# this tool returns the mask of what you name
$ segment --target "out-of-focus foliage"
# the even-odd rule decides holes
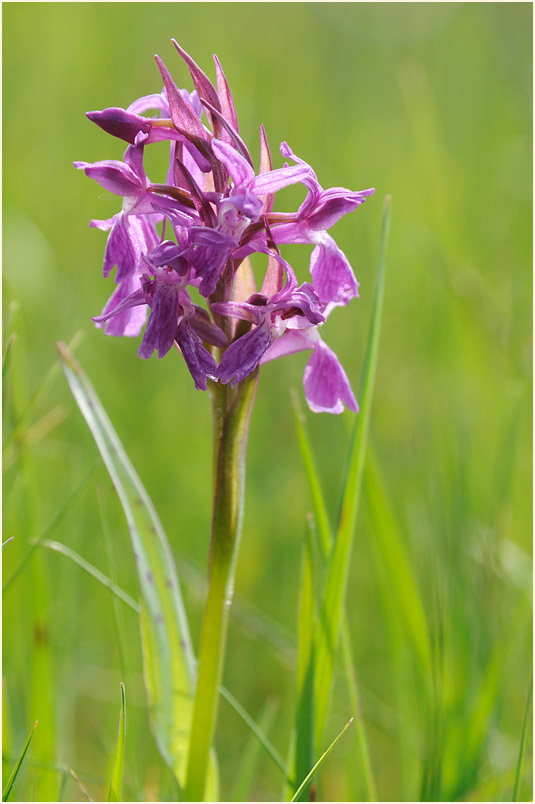
[[[393,196],[384,317],[370,438],[373,461],[367,464],[346,606],[379,799],[499,800],[511,794],[530,678],[531,414],[531,105],[532,9],[530,4],[206,3],[8,3],[3,5],[4,195],[4,349],[16,332],[4,369],[4,539],[4,582],[8,580],[96,459],[96,450],[59,371],[11,436],[14,428],[55,361],[55,342],[85,331],[77,352],[159,513],[175,553],[195,642],[198,633],[209,532],[211,471],[209,399],[196,390],[178,355],[140,362],[135,340],[108,338],[91,324],[112,290],[100,277],[105,236],[87,223],[116,213],[120,201],[72,169],[72,161],[121,158],[124,148],[85,119],[85,111],[128,103],[161,87],[153,53],[161,55],[178,83],[191,88],[190,77],[169,41],[173,35],[212,77],[211,53],[218,54],[231,85],[245,141],[253,143],[264,123],[276,166],[281,139],[315,167],[322,186],[376,187],[376,194],[332,232],[355,268],[362,296],[326,324],[325,332],[357,391],[371,312],[383,195]],[[116,733],[118,682],[130,691],[123,798],[172,798],[172,782],[149,734],[136,615],[125,607],[118,641],[110,592],[62,555],[36,547],[4,598],[4,771],[7,779],[34,720],[40,723],[12,791],[19,800],[83,799],[80,784],[95,797],[105,797]],[[295,433],[289,390],[300,387],[306,355],[264,366],[251,426],[245,519],[224,683],[256,718],[277,702],[269,738],[285,756],[295,709],[295,657],[299,570],[310,500]],[[103,468],[97,469],[60,518],[51,538],[66,544],[136,596],[135,570],[121,509]],[[337,515],[352,417],[309,416],[307,420],[333,523]],[[322,766],[320,794],[326,800],[359,800],[363,794],[350,739],[344,738]],[[218,733],[222,790],[229,794],[250,736],[241,719],[222,701]],[[424,678],[406,608],[415,588],[423,601],[432,647],[432,672]],[[279,798],[283,780],[277,767],[263,753],[249,796],[254,800]],[[351,716],[342,679],[336,687],[326,731],[326,747]],[[283,251],[303,282],[307,275],[306,248]],[[94,486],[102,497],[114,551],[111,568]],[[148,162],[148,173],[159,181],[167,158],[165,145]],[[532,798],[528,744],[519,799]],[[285,190],[289,210],[301,201],[304,189]]]

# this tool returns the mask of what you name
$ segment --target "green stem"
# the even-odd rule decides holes
[[[214,499],[208,575],[208,591],[200,637],[198,673],[184,793],[187,801],[203,801],[204,797],[210,750],[217,716],[218,691],[222,675],[228,616],[233,593],[234,571],[239,544],[243,510],[246,447],[249,421],[257,385],[257,371],[240,383],[232,400],[227,387],[218,383],[211,386],[214,445]]]
[[[342,623],[342,644],[346,678],[351,702],[351,708],[354,713],[355,723],[355,730],[357,745],[357,751],[361,764],[361,771],[366,789],[367,801],[372,802],[377,801],[377,794],[370,759],[364,721],[361,709],[359,691],[352,658],[351,641],[347,612],[345,610]]]

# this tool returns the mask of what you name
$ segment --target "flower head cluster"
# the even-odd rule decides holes
[[[198,389],[206,390],[208,380],[235,385],[266,361],[302,350],[312,350],[304,375],[305,395],[312,411],[342,412],[344,404],[353,411],[358,409],[345,373],[334,353],[322,340],[318,330],[332,309],[358,295],[358,284],[348,260],[327,232],[342,216],[358,207],[374,189],[355,192],[342,188],[322,189],[312,168],[282,142],[281,153],[290,163],[274,170],[263,126],[260,135],[260,167],[257,173],[249,152],[240,135],[233,99],[217,56],[215,60],[216,88],[188,54],[172,41],[189,68],[195,89],[190,93],[177,87],[161,60],[155,56],[164,84],[163,92],[139,98],[126,109],[114,108],[88,113],[89,118],[110,134],[128,143],[123,161],[78,162],[74,165],[122,200],[122,209],[108,220],[92,220],[91,225],[108,232],[103,269],[105,277],[115,268],[115,291],[94,323],[111,335],[138,336],[145,325],[138,356],[148,358],[156,351],[160,359],[177,345]],[[143,165],[145,147],[161,140],[170,143],[169,166],[164,184],[150,182]],[[311,282],[299,283],[291,267],[282,257],[278,246],[290,243],[313,244],[310,265]],[[296,213],[273,212],[275,193],[296,182],[306,187],[306,197]],[[248,257],[256,251],[265,255],[268,270],[258,292]]]

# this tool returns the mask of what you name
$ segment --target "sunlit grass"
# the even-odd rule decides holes
[[[333,687],[323,740],[308,749],[309,764],[291,794],[352,714],[345,664],[351,658],[377,800],[531,800],[531,708],[527,694],[531,676],[531,7],[527,4],[259,4],[24,4],[4,4],[4,540],[14,537],[4,548],[4,784],[10,776],[33,721],[40,720],[13,787],[10,800],[63,800],[106,799],[116,745],[119,683],[124,680],[129,697],[122,799],[172,800],[177,788],[150,735],[137,616],[112,590],[137,601],[136,571],[121,507],[56,363],[55,342],[85,331],[77,352],[164,525],[179,572],[194,645],[198,634],[208,544],[211,464],[209,404],[193,387],[178,358],[140,362],[135,341],[108,339],[89,322],[108,298],[100,274],[104,237],[86,223],[116,212],[113,197],[95,198],[70,162],[122,156],[106,152],[105,136],[84,118],[85,110],[127,103],[160,85],[152,54],[168,57],[174,35],[208,72],[212,52],[218,52],[235,93],[244,139],[254,142],[263,121],[275,160],[280,138],[316,167],[323,186],[377,187],[376,196],[337,227],[335,237],[355,265],[361,297],[326,325],[326,335],[358,389],[372,311],[383,196],[392,192],[394,203],[381,343],[362,490],[345,600],[348,634],[334,658]],[[243,543],[237,574],[224,684],[255,721],[272,754],[232,706],[222,703],[216,742],[223,793],[258,800],[280,800],[298,696],[297,651],[308,637],[299,612],[302,561],[316,595],[323,579],[318,543],[337,523],[352,417],[305,416],[322,501],[310,493],[295,427],[289,388],[300,390],[304,361],[298,356],[263,367],[251,428]],[[357,746],[356,720],[313,779],[325,800],[362,800],[370,796]],[[108,588],[71,560],[76,554],[114,585]],[[306,280],[307,254],[294,264],[301,281]],[[307,514],[314,512],[317,532],[307,541]],[[175,76],[189,86],[188,75],[169,57]],[[53,541],[72,553],[61,555],[44,543]]]

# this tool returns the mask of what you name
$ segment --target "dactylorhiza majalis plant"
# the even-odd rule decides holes
[[[211,392],[214,429],[214,494],[208,592],[200,639],[194,708],[183,788],[188,801],[203,799],[215,722],[225,643],[227,618],[243,510],[245,451],[249,419],[255,395],[259,365],[304,350],[312,351],[304,372],[304,390],[309,407],[316,412],[340,413],[344,406],[357,413],[358,406],[343,368],[320,334],[321,326],[335,307],[346,305],[358,295],[358,284],[348,260],[327,231],[343,216],[359,207],[375,190],[352,191],[341,187],[323,189],[312,168],[284,142],[279,147],[285,163],[274,169],[265,133],[260,127],[260,163],[258,172],[240,133],[233,99],[219,61],[215,56],[216,87],[185,51],[173,40],[193,79],[193,92],[178,88],[158,55],[156,61],[163,80],[163,91],[137,99],[129,107],[90,112],[86,115],[106,132],[128,143],[122,161],[78,162],[74,165],[122,200],[122,207],[110,220],[92,220],[90,225],[108,232],[103,269],[105,278],[115,269],[115,289],[95,323],[109,335],[137,337],[145,327],[138,353],[141,358],[164,357],[175,347],[181,353],[197,389]],[[145,148],[162,140],[169,142],[169,165],[163,183],[152,183],[143,165]],[[290,264],[282,256],[279,247],[291,243],[312,245],[309,281],[299,283]],[[299,182],[307,191],[299,209],[292,213],[274,211],[275,193]],[[266,256],[266,274],[258,290],[249,258],[255,252]]]

